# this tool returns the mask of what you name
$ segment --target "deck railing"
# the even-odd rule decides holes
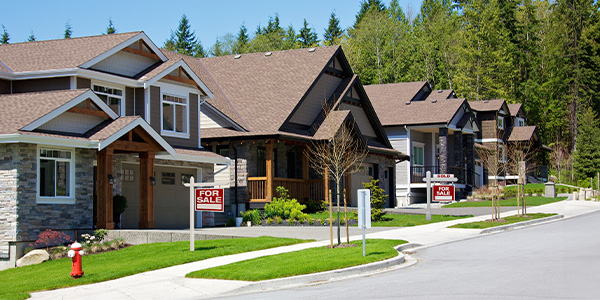
[[[323,180],[315,179],[304,180],[304,179],[283,178],[275,177],[273,180],[273,196],[277,196],[275,189],[279,186],[282,186],[286,188],[291,198],[295,198],[300,202],[305,202],[309,200],[324,200],[324,185]],[[248,192],[250,201],[266,201],[267,187],[267,177],[248,177]]]
[[[432,175],[435,174],[439,174],[439,166],[411,166],[411,183],[424,183],[423,178],[425,178],[427,171],[430,171]],[[460,177],[462,171],[463,179],[465,170],[466,169],[462,168],[453,166],[448,166],[448,173],[455,175],[453,176],[460,179],[457,183],[464,183],[466,182],[460,181],[461,175]]]

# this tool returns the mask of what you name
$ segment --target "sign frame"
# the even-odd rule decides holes
[[[433,197],[432,201],[437,202],[445,202],[454,201],[455,199],[455,186],[453,185],[433,185],[433,189],[432,191],[433,193]],[[440,191],[439,190],[443,188],[448,188],[449,190],[449,195],[444,195],[442,196],[438,195]],[[450,199],[449,199],[445,197],[450,197]],[[438,199],[441,197],[443,199]]]
[[[224,212],[224,188],[195,188],[195,211],[221,212]],[[201,193],[206,191],[217,191],[218,195],[216,196],[220,198],[220,203],[212,204],[205,204],[199,203],[198,197],[202,197]],[[200,208],[198,207],[202,205],[219,205],[219,209],[205,208]]]

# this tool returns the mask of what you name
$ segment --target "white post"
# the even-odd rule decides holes
[[[363,202],[363,213],[361,214],[362,222],[362,229],[363,249],[363,257],[367,256],[366,255],[366,239],[365,235],[366,225],[366,218],[365,205],[366,195],[365,191],[362,191],[361,194],[362,194]]]
[[[195,203],[195,196],[194,189],[195,191],[194,182],[194,178],[193,175],[190,179],[190,186],[189,184],[190,190],[190,210],[189,214],[190,218],[190,251],[194,251],[195,246],[194,237],[194,225]]]
[[[431,184],[431,173],[432,172],[428,171],[426,173],[426,186],[427,192],[426,190],[427,196],[427,203],[426,216],[426,220],[429,221],[431,220],[431,195],[432,191],[430,190],[432,189]]]

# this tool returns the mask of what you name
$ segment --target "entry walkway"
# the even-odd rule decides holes
[[[105,282],[50,291],[32,293],[32,299],[138,299],[190,299],[209,298],[248,286],[251,282],[184,278],[186,273],[198,270],[218,266],[262,256],[299,250],[314,247],[328,245],[329,239],[322,241],[275,248],[214,258],[139,274]],[[489,216],[476,217],[405,228],[396,228],[368,233],[367,238],[401,239],[427,246],[431,246],[474,237],[480,236],[481,230],[475,229],[451,229],[446,227],[459,223],[486,220]],[[533,213],[537,212],[556,213],[568,218],[600,210],[600,202],[578,201],[562,201],[541,206],[528,208],[528,212]],[[287,227],[261,227],[261,234],[266,235],[268,230],[281,232],[291,228]],[[353,235],[350,240],[362,239],[360,235]],[[504,216],[515,214],[516,211],[503,213]],[[241,230],[260,229],[251,227],[238,229]],[[290,231],[291,235],[295,233]]]

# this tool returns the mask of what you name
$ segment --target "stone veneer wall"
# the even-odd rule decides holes
[[[0,196],[0,205],[2,213],[0,215],[0,242],[35,240],[40,232],[46,229],[60,230],[73,229],[92,229],[93,194],[93,160],[95,156],[95,150],[85,149],[75,149],[75,204],[38,204],[36,199],[37,171],[37,146],[33,144],[20,144],[12,144],[0,145]]]

